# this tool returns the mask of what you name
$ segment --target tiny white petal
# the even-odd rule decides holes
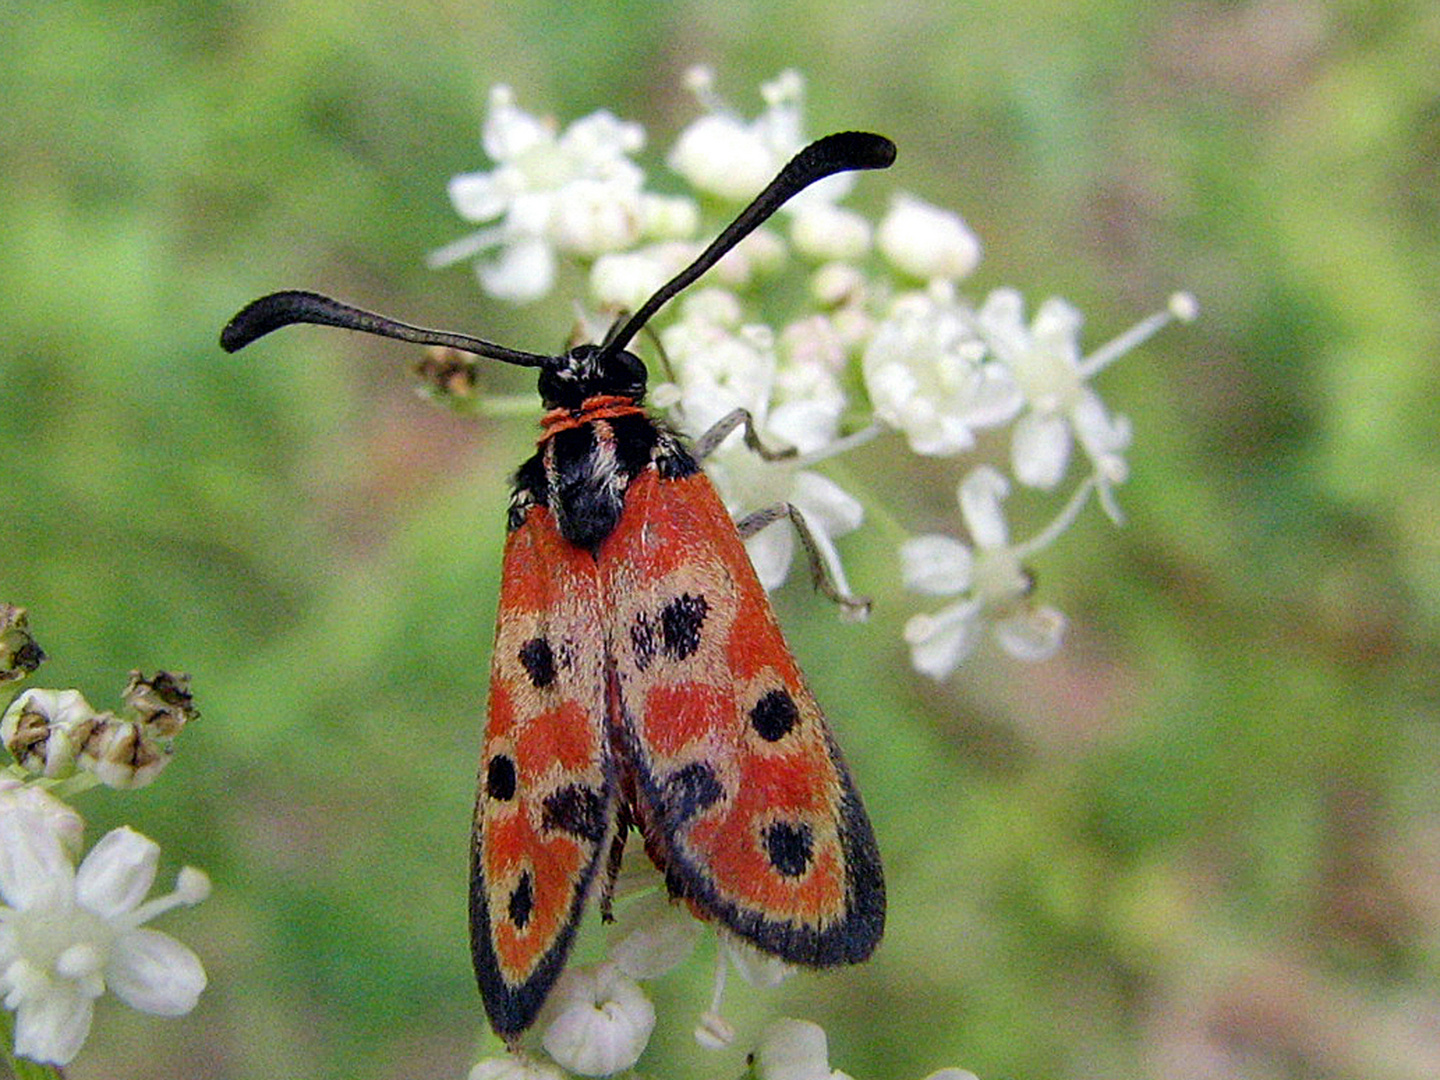
[[[964,521],[976,546],[980,548],[999,548],[1008,544],[1008,529],[1001,504],[1010,491],[1008,481],[993,467],[981,465],[975,468],[962,480],[958,490],[958,497]]]
[[[1080,395],[1071,411],[1071,419],[1078,439],[1103,479],[1112,483],[1121,483],[1128,477],[1128,468],[1123,455],[1130,445],[1132,434],[1129,420],[1122,416],[1111,417],[1097,394],[1087,389]]]
[[[937,680],[946,678],[974,649],[979,637],[981,606],[977,601],[965,600],[932,614],[920,614],[909,619],[904,630],[904,638],[911,648],[912,665],[921,673]]]
[[[208,982],[201,963],[192,950],[167,934],[149,929],[140,929],[124,935],[115,942],[106,971],[106,983],[115,994],[133,1008],[156,1015],[175,1016],[189,1013]]]
[[[1011,459],[1016,478],[1028,486],[1049,490],[1057,485],[1066,471],[1072,444],[1070,429],[1062,417],[1048,413],[1032,412],[1017,420],[1012,432]]]
[[[848,261],[861,258],[869,248],[871,240],[870,224],[862,215],[826,202],[815,202],[798,209],[792,216],[790,235],[792,242],[801,253],[818,260],[837,260]]]
[[[94,716],[95,712],[80,692],[73,690],[52,690],[41,688],[34,688],[22,692],[6,709],[6,717],[23,712],[36,712],[46,717],[52,726],[69,726]]]
[[[924,1080],[978,1080],[977,1076],[970,1071],[952,1067],[948,1067],[932,1072]]]
[[[758,1080],[830,1080],[827,1039],[824,1030],[817,1025],[808,1021],[783,1018],[772,1023],[763,1031],[754,1053],[754,1067]]]
[[[745,546],[762,585],[768,591],[774,590],[784,583],[794,555],[794,530],[776,524],[763,529],[745,540]]]
[[[36,907],[54,905],[62,897],[68,897],[72,887],[74,871],[59,838],[52,830],[43,816],[19,807],[8,807],[0,816],[0,895],[8,906],[23,911]]]
[[[831,537],[844,535],[859,528],[864,518],[864,509],[861,503],[829,478],[813,471],[805,470],[794,474],[790,502],[802,512],[812,530],[822,531]]]
[[[106,834],[92,849],[81,864],[76,874],[75,893],[77,901],[87,909],[107,919],[133,911],[145,897],[153,884],[159,859],[159,845],[128,827],[120,827]]]
[[[693,916],[683,904],[672,902],[663,891],[657,890],[630,901],[620,908],[610,934],[609,958],[626,974],[635,979],[655,978],[676,967],[692,953],[703,929],[703,924]]]
[[[1028,349],[1030,345],[1030,334],[1023,321],[1024,303],[1022,295],[1013,288],[1003,287],[990,291],[976,315],[976,321],[995,354],[1005,363],[1013,363],[1017,355]]]
[[[1075,306],[1062,298],[1050,297],[1043,301],[1037,309],[1029,331],[1034,347],[1063,356],[1072,367],[1078,365],[1080,355],[1078,337],[1083,325],[1083,313]]]
[[[542,239],[516,241],[503,248],[498,258],[476,263],[476,275],[483,289],[496,298],[516,303],[528,302],[540,298],[548,292],[554,282],[555,262],[553,251]]]
[[[877,237],[878,247],[888,260],[901,271],[921,279],[942,278],[958,279],[971,273],[979,263],[981,255],[980,241],[958,214],[943,210],[915,197],[901,194],[894,197],[889,211],[881,222]]]
[[[794,447],[798,453],[805,454],[819,451],[834,439],[844,400],[825,400],[820,398],[791,399],[775,406],[767,417],[766,428],[781,444]]]
[[[773,988],[795,973],[795,967],[770,954],[761,952],[746,942],[729,934],[722,934],[720,938],[721,944],[735,969],[747,983],[761,989]]]
[[[487,116],[482,133],[482,144],[486,153],[492,160],[507,161],[519,156],[549,136],[548,125],[515,105],[513,92],[508,85],[496,84],[490,90]]]
[[[504,189],[495,173],[485,172],[475,172],[453,176],[447,184],[447,193],[456,212],[467,220],[477,222],[490,221],[504,212],[512,193]]]
[[[1055,608],[1049,606],[1022,610],[997,621],[994,628],[997,639],[1009,654],[1024,661],[1039,661],[1052,656],[1060,646],[1066,626],[1065,616]]]
[[[914,591],[929,595],[941,596],[957,594],[969,588],[972,581],[973,559],[969,548],[961,542],[948,536],[930,534],[906,540],[900,548],[904,586]]]
[[[686,239],[693,236],[699,225],[699,209],[694,200],[683,196],[666,196],[646,193],[641,196],[642,219],[644,235],[649,238],[662,241]]]
[[[847,263],[827,263],[816,270],[810,280],[810,294],[822,306],[829,307],[862,297],[868,284],[868,280],[860,269]]]
[[[58,839],[65,855],[77,856],[83,841],[83,819],[70,806],[51,795],[42,787],[26,784],[15,777],[0,777],[0,782],[9,781],[8,785],[0,790],[0,816],[15,811],[36,815],[41,820],[42,826]]]
[[[87,1037],[93,1017],[93,998],[78,992],[69,984],[59,982],[43,995],[27,996],[15,1012],[15,1054],[37,1062],[64,1066],[74,1059]]]

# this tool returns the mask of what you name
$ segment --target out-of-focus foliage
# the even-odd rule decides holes
[[[482,1030],[465,941],[466,838],[508,474],[533,433],[527,422],[464,422],[412,394],[402,346],[334,332],[295,330],[235,358],[218,352],[216,332],[240,304],[275,287],[313,287],[410,319],[537,350],[562,344],[574,312],[559,300],[516,311],[483,300],[465,270],[425,271],[423,254],[463,232],[443,194],[449,175],[486,166],[476,138],[486,90],[497,81],[564,121],[602,106],[648,127],[652,168],[692,111],[681,73],[705,61],[737,104],[786,65],[808,75],[811,134],[850,126],[884,131],[902,148],[896,169],[861,186],[861,201],[900,186],[962,212],[988,244],[975,291],[1007,283],[1076,300],[1097,343],[1186,287],[1202,301],[1201,322],[1168,332],[1101,377],[1105,395],[1137,425],[1122,533],[1094,519],[1036,565],[1043,597],[1072,616],[1061,657],[1033,668],[983,651],[949,684],[931,686],[909,670],[898,630],[916,602],[899,590],[895,542],[953,520],[953,470],[902,472],[881,442],[839,465],[875,521],[848,544],[854,582],[877,599],[877,618],[857,630],[797,585],[780,596],[781,614],[860,778],[886,856],[892,915],[886,943],[869,966],[732,996],[732,1019],[749,1033],[778,1011],[824,1023],[834,1065],[863,1080],[916,1077],[953,1063],[987,1078],[1420,1078],[1440,1075],[1440,759],[1434,679],[1440,652],[1440,444],[1436,438],[1440,189],[1440,23],[1429,3],[733,3],[161,2],[12,4],[0,18],[0,506],[0,599],[25,606],[51,657],[43,680],[109,706],[131,667],[189,670],[203,715],[165,777],[136,796],[94,792],[84,805],[94,832],[127,819],[215,879],[215,896],[171,922],[204,958],[212,987],[185,1021],[101,1013],[74,1079],[463,1076]],[[661,981],[654,1076],[738,1074],[691,1043],[690,1026],[706,1002],[707,963]],[[523,389],[524,377],[497,371],[495,391]]]

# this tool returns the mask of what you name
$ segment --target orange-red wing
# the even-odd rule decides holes
[[[872,829],[828,726],[789,651],[733,523],[704,473],[664,480],[651,468],[632,481],[619,526],[598,551],[610,652],[616,678],[621,745],[634,779],[636,810],[650,850],[663,862],[670,890],[761,949],[795,963],[822,966],[865,960],[880,938],[884,920],[884,886]]]
[[[511,1036],[529,1026],[562,969],[591,883],[615,822],[616,789],[605,725],[605,664],[597,567],[592,555],[562,540],[548,509],[531,506],[523,523],[509,535],[506,546],[491,674],[489,712],[480,765],[472,849],[471,924],[475,967],[486,1008],[496,1032]]]

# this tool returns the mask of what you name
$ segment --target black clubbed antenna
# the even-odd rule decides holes
[[[350,329],[413,343],[446,347],[524,367],[541,367],[555,362],[553,357],[511,349],[463,334],[414,327],[315,293],[302,291],[281,291],[264,296],[250,303],[234,316],[220,333],[220,344],[225,351],[234,352],[276,329],[299,322]]]
[[[657,291],[626,321],[608,335],[602,347],[606,356],[620,352],[657,311],[677,294],[700,277],[743,239],[772,215],[786,202],[808,186],[828,176],[845,171],[888,168],[895,160],[896,148],[892,141],[875,133],[843,132],[828,135],[807,146],[786,164],[775,178],[693,262]]]

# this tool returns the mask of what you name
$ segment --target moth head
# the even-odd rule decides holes
[[[644,398],[647,380],[647,369],[640,358],[626,350],[606,350],[601,345],[585,344],[576,347],[541,367],[538,383],[538,391],[546,408],[578,408],[588,398],[603,395],[619,395],[638,403]]]

